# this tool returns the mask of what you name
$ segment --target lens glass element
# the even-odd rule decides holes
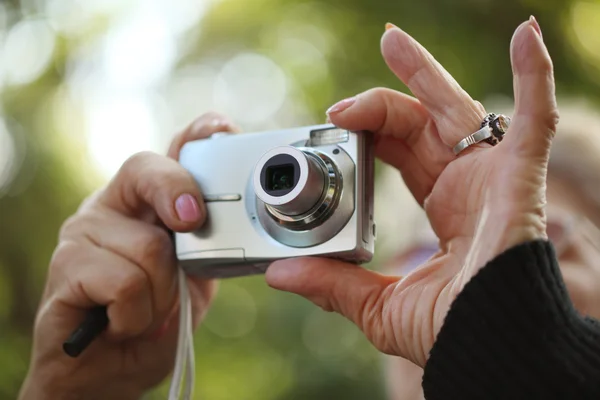
[[[266,172],[266,181],[267,191],[276,191],[289,189],[293,188],[294,184],[294,164],[284,164],[282,165],[275,165],[267,167]]]

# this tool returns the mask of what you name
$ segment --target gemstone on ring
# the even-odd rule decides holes
[[[481,142],[485,142],[493,146],[494,146],[501,142],[504,136],[508,130],[510,125],[511,119],[504,115],[497,115],[493,113],[489,113],[484,117],[479,130],[464,138],[453,147],[454,154],[457,155],[467,148],[473,145]]]
[[[510,122],[510,118],[503,115],[498,115],[490,124],[492,129],[492,133],[497,137],[500,139],[507,131],[509,127]]]
[[[491,145],[496,145],[501,142],[510,125],[510,118],[504,115],[489,114],[486,118],[482,124],[482,126],[488,126],[492,135],[488,139],[484,140]]]

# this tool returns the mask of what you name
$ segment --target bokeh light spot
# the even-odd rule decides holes
[[[198,117],[200,112],[205,112],[214,109],[213,95],[214,84],[218,75],[218,69],[207,65],[193,65],[182,69],[175,72],[168,87],[165,91],[164,97],[168,104],[177,104],[177,107],[170,107],[170,111],[173,116],[173,120],[180,121],[184,124],[191,123],[194,119]]]
[[[106,38],[103,57],[103,68],[107,78],[112,84],[123,88],[136,87],[144,87],[154,83],[163,78],[171,71],[176,55],[175,50],[175,38],[163,19],[157,13],[143,12],[133,18],[124,18],[122,22],[113,28]]]
[[[280,67],[267,57],[253,53],[242,53],[229,60],[223,67],[215,83],[214,101],[216,108],[241,123],[258,124],[271,118],[279,109],[284,102],[287,90],[286,76]]]
[[[15,168],[14,169],[15,154],[16,150],[14,141],[3,120],[0,118],[0,197],[12,180],[14,176]]]
[[[219,336],[223,338],[235,338],[242,337],[249,333],[254,327],[256,322],[257,307],[254,299],[250,293],[245,289],[228,281],[227,284],[222,285],[218,295],[204,323],[207,329]]]
[[[55,38],[54,33],[47,23],[42,20],[25,20],[18,23],[12,27],[7,36],[2,54],[0,58],[3,60],[4,75],[6,80],[10,83],[20,85],[31,82],[40,76],[46,69],[52,58],[55,45]]]
[[[362,334],[358,330],[353,324],[337,314],[326,313],[319,309],[315,309],[307,318],[302,334],[303,340],[305,345],[312,354],[321,359],[329,359],[332,357],[348,354],[348,350],[355,346]]]
[[[3,35],[5,30],[7,29],[8,21],[9,16],[7,8],[4,4],[0,2],[0,35]]]
[[[158,135],[151,108],[147,103],[147,99],[133,96],[117,98],[107,96],[107,99],[94,99],[86,109],[86,121],[88,136],[88,149],[102,173],[108,177],[114,175],[126,159],[133,154],[140,151],[150,151],[155,149]]]
[[[289,37],[282,37],[279,43],[278,49],[279,55],[291,69],[299,71],[297,75],[299,80],[306,84],[317,82],[323,80],[327,77],[328,70],[327,61],[323,53],[312,43],[299,38]]]
[[[118,13],[117,11],[131,5],[131,2],[124,2],[120,0],[47,0],[45,6],[45,11],[51,26],[56,30],[69,36],[77,36],[88,30],[97,17],[102,15],[107,16]]]
[[[600,62],[600,35],[597,34],[600,23],[600,3],[596,2],[588,2],[581,1],[573,4],[572,8],[570,25],[574,32],[579,46],[578,50],[582,51],[586,55],[593,58],[595,63]]]

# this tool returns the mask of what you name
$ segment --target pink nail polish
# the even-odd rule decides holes
[[[532,26],[539,35],[541,38],[542,36],[542,34],[541,29],[536,19],[533,15],[531,15],[529,20]]]
[[[329,108],[326,112],[326,114],[337,113],[341,112],[347,109],[355,103],[356,99],[356,97],[351,97],[340,101]]]
[[[197,201],[194,197],[189,194],[183,194],[176,199],[175,205],[176,211],[180,220],[184,222],[193,222],[197,221],[200,217],[200,209]]]

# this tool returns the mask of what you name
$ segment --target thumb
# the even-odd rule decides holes
[[[529,20],[521,24],[516,30],[511,43],[511,59],[514,78],[515,112],[511,129],[507,134],[506,141],[511,143],[511,147],[524,151],[527,155],[538,156],[547,156],[551,141],[554,136],[558,119],[552,61],[542,38],[541,30],[533,15]],[[515,136],[510,136],[511,131],[515,132]]]
[[[344,316],[356,324],[379,350],[388,353],[395,352],[395,341],[384,336],[384,308],[391,296],[400,278],[382,275],[365,269],[355,265],[329,259],[319,258],[297,258],[285,260],[275,261],[266,271],[266,282],[273,288],[301,295],[327,311],[334,311]]]
[[[206,217],[206,210],[199,187],[193,176],[174,160],[160,155],[148,152],[142,152],[134,155],[127,160],[116,175],[97,198],[98,204],[127,217],[142,219],[154,223],[157,217],[170,229],[177,232],[190,232],[201,226]]]

